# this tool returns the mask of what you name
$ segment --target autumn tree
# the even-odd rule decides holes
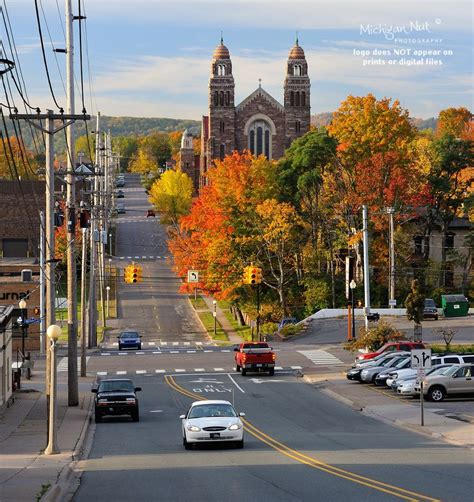
[[[155,159],[144,149],[139,149],[137,157],[129,162],[129,171],[133,173],[147,174],[152,173],[156,173],[158,170],[158,165]]]
[[[35,179],[37,175],[36,171],[39,166],[31,152],[27,150],[23,142],[14,137],[4,138],[0,147],[0,178],[11,179],[15,179],[17,175],[23,178],[30,178]]]
[[[84,162],[93,162],[95,158],[95,134],[92,138],[85,135],[82,135],[77,138],[75,142],[75,151],[79,156],[79,152],[82,152],[84,155]]]
[[[436,131],[436,136],[441,137],[447,135],[462,139],[469,139],[472,129],[473,114],[465,107],[461,107],[459,108],[450,108],[443,110],[439,113]]]
[[[168,170],[151,186],[149,200],[154,206],[160,214],[162,223],[168,225],[177,225],[180,217],[188,214],[191,206],[193,187],[192,179],[186,174],[180,171]]]
[[[120,162],[120,171],[125,172],[129,165],[137,156],[138,144],[137,138],[133,137],[125,136],[118,136],[112,138],[112,142],[113,150],[119,154]]]

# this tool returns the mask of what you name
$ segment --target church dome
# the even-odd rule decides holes
[[[230,59],[230,54],[228,48],[223,44],[223,40],[221,38],[221,43],[218,45],[213,54],[213,59]]]
[[[298,41],[297,39],[295,44],[290,51],[289,55],[289,59],[305,59],[305,54],[303,48],[299,46]]]

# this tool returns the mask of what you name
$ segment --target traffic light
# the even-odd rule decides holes
[[[252,266],[248,266],[244,268],[243,278],[243,282],[246,284],[254,285],[262,282],[262,269],[259,267]]]
[[[132,266],[130,265],[129,265],[125,267],[124,272],[124,282],[127,283],[131,283],[131,270]]]
[[[253,285],[257,284],[256,280],[257,274],[257,268],[255,267],[249,267],[248,274],[248,283],[252,285]]]
[[[142,278],[142,267],[138,265],[132,265],[131,268],[131,281],[129,282],[134,283],[141,282]]]

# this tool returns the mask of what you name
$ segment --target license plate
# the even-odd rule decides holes
[[[210,439],[219,439],[220,437],[220,433],[210,433]]]

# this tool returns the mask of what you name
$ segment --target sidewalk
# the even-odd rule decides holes
[[[442,415],[425,408],[424,413],[424,426],[421,426],[420,400],[403,400],[385,393],[379,389],[349,381],[340,373],[318,373],[312,372],[304,375],[303,379],[307,382],[317,386],[326,394],[367,415],[387,423],[440,439],[459,446],[474,447],[474,424]]]
[[[15,403],[0,415],[0,501],[11,502],[35,501],[53,487],[42,500],[62,500],[68,487],[67,481],[71,473],[70,463],[77,458],[82,446],[89,423],[90,407],[93,402],[91,392],[84,390],[79,392],[79,405],[75,407],[67,407],[67,386],[62,383],[58,386],[58,401],[57,418],[59,454],[48,456],[41,454],[46,445],[46,398],[42,390],[44,386],[44,372],[35,372],[32,380],[23,382],[23,388],[15,394]],[[81,387],[89,387],[92,378],[80,378]]]
[[[231,344],[239,344],[243,341],[241,337],[237,334],[231,324],[218,304],[216,304],[216,314],[217,320],[227,335]],[[202,295],[201,297],[205,302],[209,310],[209,311],[213,312],[214,306],[212,298]]]

